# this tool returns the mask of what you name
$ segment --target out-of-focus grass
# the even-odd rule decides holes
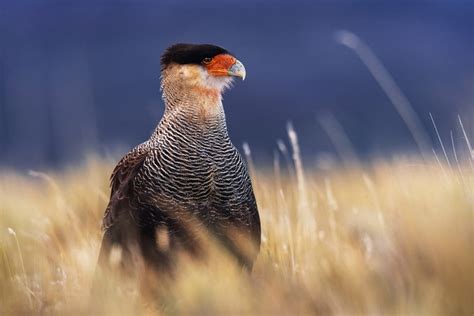
[[[91,159],[83,166],[57,173],[35,173],[23,174],[4,171],[0,174],[0,314],[81,314],[86,312],[89,301],[101,302],[101,312],[112,314],[217,314],[288,315],[313,313],[362,314],[473,315],[474,309],[474,214],[474,175],[471,166],[447,168],[435,163],[423,163],[419,161],[378,161],[364,167],[337,168],[329,171],[302,172],[298,174],[274,173],[254,168],[253,181],[261,215],[263,235],[261,251],[251,276],[241,272],[222,254],[207,264],[182,263],[175,278],[162,284],[161,294],[154,301],[141,299],[136,291],[124,292],[120,299],[103,297],[90,301],[89,293],[101,238],[100,223],[108,198],[108,178],[114,163],[98,159]]]

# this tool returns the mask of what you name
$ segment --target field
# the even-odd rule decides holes
[[[213,262],[199,264],[184,260],[180,263],[179,272],[172,280],[163,280],[157,297],[144,299],[136,290],[124,291],[119,296],[90,298],[89,293],[101,236],[100,221],[108,199],[108,179],[115,162],[91,157],[83,165],[57,172],[44,173],[31,171],[23,173],[4,171],[0,173],[0,315],[19,315],[92,314],[129,315],[138,313],[149,315],[213,314],[278,315],[313,314],[471,315],[474,311],[474,171],[469,163],[450,166],[435,161],[429,162],[418,159],[403,159],[383,160],[319,170],[304,169],[296,154],[289,168],[279,164],[265,170],[250,165],[262,222],[263,238],[261,252],[251,276],[237,269],[224,254],[216,253]]]

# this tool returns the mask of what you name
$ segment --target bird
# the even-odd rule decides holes
[[[245,270],[251,271],[260,249],[261,229],[257,204],[247,166],[240,154],[229,138],[222,98],[224,91],[231,87],[235,78],[245,79],[246,68],[232,53],[221,47],[210,44],[192,44],[178,43],[167,48],[161,56],[161,90],[165,108],[163,115],[149,139],[133,148],[118,162],[110,178],[111,195],[102,221],[103,235],[98,262],[99,267],[110,267],[114,255],[119,248],[119,266],[129,270],[135,269],[138,261],[156,271],[167,271],[175,267],[177,254],[186,253],[192,258],[207,257],[207,251],[199,232],[203,231],[210,236]]]

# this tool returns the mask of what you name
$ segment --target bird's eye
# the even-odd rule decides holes
[[[208,57],[207,57],[205,58],[204,58],[202,62],[204,63],[202,64],[209,64],[211,62],[212,58]]]

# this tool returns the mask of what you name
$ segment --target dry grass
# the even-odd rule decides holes
[[[276,174],[258,169],[253,171],[253,180],[262,219],[263,239],[261,252],[251,277],[241,273],[223,254],[207,265],[183,262],[178,275],[172,282],[164,282],[156,304],[146,303],[133,292],[126,292],[119,298],[100,298],[101,312],[112,314],[252,314],[354,314],[471,315],[474,311],[474,231],[474,174],[470,166],[441,169],[440,164],[398,160],[393,162],[380,161],[365,167],[339,168],[335,170],[292,174]],[[101,234],[100,222],[108,197],[108,177],[114,164],[98,159],[91,159],[84,166],[47,175],[39,173],[21,174],[4,171],[0,176],[0,314],[81,314],[86,312],[90,285],[96,262]]]

